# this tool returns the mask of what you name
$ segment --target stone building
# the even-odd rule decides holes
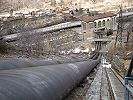
[[[116,25],[117,27],[116,22],[116,15],[110,12],[106,12],[108,13],[100,13],[96,15],[90,16],[86,15],[81,17],[83,18],[81,18],[82,24],[82,29],[83,33],[90,33],[94,31],[96,29],[106,27],[104,28],[116,30]]]

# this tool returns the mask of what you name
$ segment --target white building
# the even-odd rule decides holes
[[[102,13],[92,16],[90,16],[86,15],[81,18],[82,22],[82,31],[85,33],[89,33],[93,32],[93,30],[104,27],[108,29],[111,29],[116,30],[116,25],[117,27],[116,20],[116,15],[110,12],[106,12],[108,13]]]

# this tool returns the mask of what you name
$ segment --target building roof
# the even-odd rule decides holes
[[[92,16],[88,16],[88,15],[82,17],[81,20],[87,22],[94,22],[96,20],[110,17],[116,16],[117,15],[110,12],[105,12],[107,13],[101,13],[97,15]]]

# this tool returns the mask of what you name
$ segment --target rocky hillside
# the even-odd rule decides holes
[[[12,7],[14,10],[18,10],[22,8],[46,8],[51,6],[46,6],[44,5],[48,5],[52,4],[49,2],[57,2],[55,3],[59,4],[59,2],[63,2],[64,6],[70,6],[70,7],[74,5],[71,5],[77,3],[78,8],[80,6],[84,8],[95,8],[93,7],[100,9],[98,8],[102,9],[106,9],[107,7],[112,9],[113,6],[113,8],[121,4],[124,6],[129,6],[130,4],[130,7],[133,3],[133,0],[0,0],[0,13],[9,11]],[[68,2],[70,3],[67,3]],[[103,8],[104,7],[106,8]]]

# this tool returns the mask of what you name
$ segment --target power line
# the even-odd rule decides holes
[[[118,20],[117,31],[115,43],[115,46],[116,48],[118,41],[121,47],[122,45],[122,39],[123,27],[123,23],[122,10],[122,6],[121,4],[120,8]]]

